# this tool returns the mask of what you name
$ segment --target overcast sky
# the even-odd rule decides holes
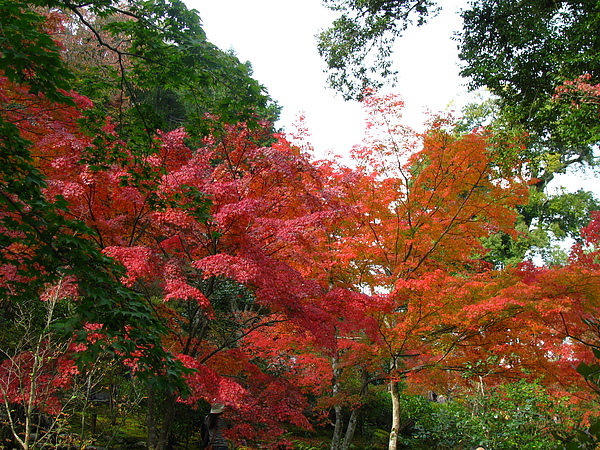
[[[364,123],[361,106],[355,102],[347,102],[326,86],[325,66],[317,52],[315,35],[330,24],[335,17],[334,13],[323,7],[320,0],[187,0],[187,5],[200,13],[208,39],[222,49],[234,49],[241,61],[250,61],[254,70],[254,77],[267,88],[270,94],[283,108],[279,125],[288,131],[300,113],[304,113],[311,136],[310,140],[319,154],[330,152],[345,156],[353,145],[361,141]],[[458,61],[456,43],[451,39],[454,32],[460,29],[461,20],[457,13],[464,0],[443,0],[444,11],[424,27],[409,29],[399,42],[394,57],[395,67],[400,73],[399,84],[393,89],[402,95],[406,104],[405,117],[408,125],[419,127],[423,121],[422,111],[427,108],[435,112],[446,110],[453,101],[458,109],[465,102],[466,90],[458,74]]]
[[[289,132],[299,114],[304,113],[311,136],[310,140],[319,156],[331,153],[346,157],[353,145],[360,143],[364,128],[364,117],[360,105],[355,102],[346,102],[326,86],[325,66],[316,49],[315,34],[330,25],[336,14],[323,7],[320,0],[186,0],[188,7],[196,9],[201,17],[209,40],[222,49],[234,49],[241,61],[250,61],[254,70],[254,76],[283,108],[279,125]],[[443,11],[425,26],[410,28],[397,43],[393,67],[400,72],[399,82],[393,91],[401,94],[406,104],[404,116],[407,124],[418,129],[423,123],[425,109],[435,112],[454,110],[458,112],[473,96],[468,93],[463,79],[459,77],[457,44],[451,37],[461,28],[460,9],[467,7],[467,0],[443,0]],[[591,175],[580,172],[559,177],[553,186],[566,185],[570,190],[595,187],[597,181]]]

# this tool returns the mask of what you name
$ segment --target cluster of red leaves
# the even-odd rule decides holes
[[[179,400],[194,406],[201,398],[211,403],[217,402],[225,404],[228,410],[228,417],[235,426],[224,432],[231,438],[237,440],[245,439],[264,440],[266,435],[275,440],[284,433],[285,429],[281,427],[281,423],[289,423],[309,429],[310,425],[303,413],[308,407],[306,400],[297,389],[282,377],[270,375],[259,369],[240,351],[234,349],[222,352],[210,362],[210,367],[187,355],[178,355],[187,367],[197,370],[186,378],[193,392],[192,396]]]
[[[153,208],[148,198],[149,193],[128,181],[139,167],[134,164],[123,166],[117,164],[98,170],[85,164],[84,151],[91,144],[74,130],[59,143],[58,139],[42,139],[35,142],[35,151],[45,163],[41,166],[49,179],[48,196],[62,195],[69,201],[71,213],[91,225],[98,233],[97,239],[106,254],[120,261],[126,269],[125,285],[138,289],[142,288],[165,300],[194,301],[209,319],[215,315],[210,301],[195,280],[221,276],[237,281],[252,290],[257,303],[285,317],[331,346],[333,331],[329,315],[320,307],[341,295],[325,300],[326,287],[308,277],[313,271],[315,255],[309,252],[318,245],[319,230],[338,212],[327,206],[326,191],[314,166],[281,136],[268,148],[257,145],[264,130],[251,131],[243,126],[232,127],[218,139],[208,138],[203,147],[192,152],[184,143],[186,135],[182,129],[160,134],[156,139],[156,151],[145,159],[145,164],[161,172],[155,191],[165,207]],[[307,424],[301,413],[305,406],[299,397],[291,403],[293,389],[281,379],[272,377],[262,380],[255,372],[245,383],[243,390],[253,386],[253,397],[233,388],[224,367],[236,367],[235,357],[230,355],[221,366],[219,379],[215,380],[207,366],[199,363],[202,353],[194,350],[195,364],[186,359],[186,364],[199,370],[188,380],[192,393],[188,401],[226,397],[244,411],[271,403],[272,408],[260,407],[275,427],[275,419]],[[190,192],[201,192],[209,196],[211,221],[198,220],[189,197]],[[183,333],[178,339],[165,343],[176,351],[190,352]],[[161,308],[161,314],[181,320],[182,316],[168,306]],[[216,385],[226,389],[220,394],[207,387]],[[207,347],[196,342],[194,349]],[[184,333],[182,328],[173,328],[175,332]],[[221,352],[220,361],[229,353]]]
[[[36,95],[30,93],[28,86],[14,84],[0,73],[0,102],[2,119],[15,125],[20,131],[22,137],[40,146],[46,147],[51,154],[56,154],[61,152],[75,141],[79,144],[84,145],[74,136],[78,129],[77,121],[81,116],[80,110],[88,108],[91,104],[88,99],[75,93],[65,93],[75,102],[76,106],[58,105],[48,100],[42,94]],[[11,245],[2,249],[5,260],[12,262],[0,266],[0,286],[7,287],[9,281],[27,283],[35,281],[22,276],[20,267],[29,251],[19,240],[23,236],[13,229],[7,229],[2,225],[6,220],[20,220],[16,217],[11,217],[9,212],[2,210],[0,214],[0,233],[9,237],[14,241]],[[42,167],[48,163],[48,158],[42,157],[37,151],[32,151],[33,159]],[[30,211],[30,206],[21,203],[17,196],[12,195],[10,200],[20,207],[23,212]]]
[[[22,352],[14,357],[3,361],[0,365],[0,401],[4,402],[21,404],[55,416],[60,413],[62,408],[60,393],[71,385],[73,378],[78,372],[74,362],[66,355],[57,351],[52,345],[43,345],[37,352],[28,351]]]
[[[573,80],[567,80],[560,86],[556,88],[555,99],[565,98],[571,100],[573,106],[578,107],[582,104],[591,104],[600,105],[600,84],[591,84],[590,81],[592,78],[591,74],[585,74]]]

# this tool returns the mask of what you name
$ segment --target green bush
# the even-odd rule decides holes
[[[413,432],[410,436],[402,436],[401,441],[405,448],[416,449],[461,450],[480,445],[497,450],[545,450],[555,449],[559,443],[554,434],[566,431],[574,422],[566,400],[553,398],[538,384],[525,381],[519,381],[488,390],[484,395],[472,394],[444,403],[430,402],[420,396],[404,396],[402,405],[407,416],[415,421]]]

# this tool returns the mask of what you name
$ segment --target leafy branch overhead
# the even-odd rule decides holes
[[[203,133],[216,124],[210,117],[216,117],[227,123],[256,120],[256,117],[274,119],[279,110],[272,102],[261,85],[253,78],[250,63],[241,63],[234,54],[220,50],[207,40],[197,11],[187,9],[182,1],[130,2],[124,5],[117,2],[97,2],[83,6],[70,2],[59,2],[55,5],[70,13],[73,21],[68,25],[76,34],[72,37],[67,35],[65,39],[70,43],[70,52],[81,55],[89,51],[89,44],[102,47],[113,57],[110,63],[114,69],[114,78],[107,80],[97,76],[94,85],[76,85],[79,92],[87,94],[95,101],[103,93],[107,102],[130,102],[136,109],[138,116],[145,116],[145,127],[176,127],[185,123],[196,126]],[[94,60],[78,69],[86,71],[103,70],[107,60]],[[162,104],[166,98],[175,103],[175,109],[165,110]]]
[[[342,93],[345,99],[360,99],[368,88],[380,88],[386,79],[393,78],[397,72],[391,69],[392,63],[393,46],[396,38],[401,36],[408,26],[416,22],[417,26],[425,24],[428,17],[435,15],[439,9],[432,0],[323,0],[325,6],[341,13],[331,26],[318,34],[318,51],[327,64],[329,86]]]

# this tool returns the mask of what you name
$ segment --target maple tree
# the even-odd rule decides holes
[[[218,250],[219,233],[216,223],[206,225],[206,200],[195,185],[186,185],[186,181],[204,184],[214,180],[198,177],[199,172],[209,177],[214,174],[220,186],[212,189],[217,192],[224,186],[230,189],[221,207],[227,209],[229,196],[245,190],[251,195],[258,195],[258,189],[244,188],[245,179],[236,187],[235,182],[245,164],[243,151],[249,152],[248,158],[256,157],[254,182],[265,183],[264,190],[271,191],[273,178],[259,176],[260,171],[275,170],[277,155],[285,153],[283,140],[279,149],[259,148],[252,139],[263,139],[270,134],[266,129],[262,134],[239,131],[243,137],[219,140],[223,154],[208,149],[194,158],[183,142],[185,134],[180,130],[165,134],[157,140],[158,154],[137,165],[129,158],[127,166],[115,164],[104,170],[95,170],[85,162],[85,151],[92,143],[89,137],[79,131],[75,120],[70,122],[68,112],[75,119],[80,116],[75,109],[43,109],[46,105],[42,100],[40,110],[34,111],[40,102],[15,89],[8,89],[5,93],[15,103],[20,94],[19,104],[23,105],[31,99],[26,115],[20,107],[14,113],[23,117],[38,117],[31,127],[25,126],[20,133],[33,139],[31,151],[47,180],[46,195],[51,198],[62,197],[69,204],[64,214],[87,222],[95,232],[90,236],[105,253],[122,261],[127,270],[122,279],[126,287],[142,291],[151,305],[156,295],[172,301],[174,307],[156,305],[159,319],[167,319],[175,338],[164,343],[173,351],[187,355],[199,355],[206,327],[215,314],[204,293],[219,305],[223,331],[213,336],[213,344],[204,349],[204,358],[234,345],[239,328],[228,329],[237,322],[246,327],[257,326],[261,314],[248,309],[254,300],[251,293],[216,275],[204,283],[199,272],[193,277],[195,286],[188,281],[191,264],[187,244],[195,245],[198,259]],[[234,395],[227,401],[234,405],[245,391],[235,383],[229,385],[213,372],[204,372],[210,382],[192,377],[189,385],[202,389],[185,400],[193,403],[201,397]],[[257,265],[268,263],[254,283],[260,286],[278,264],[259,252]],[[116,135],[111,125],[105,127],[106,141],[96,137],[95,145],[127,147]],[[236,352],[221,360],[222,373],[240,375]],[[145,178],[146,184],[125,186],[124,182],[135,177],[135,170],[148,171],[148,167],[157,169],[154,177]],[[89,351],[105,340],[104,325],[87,329],[95,338],[84,347]],[[211,159],[222,157],[230,164],[238,149],[242,152],[237,163],[228,170],[218,165],[211,171]],[[284,181],[287,169],[294,170],[293,155],[288,155],[290,162],[283,155],[279,162],[280,182]],[[173,415],[172,409],[165,418],[157,445],[165,441]],[[130,364],[135,371],[142,370],[143,356],[138,350]],[[159,198],[151,180],[159,180],[163,170],[167,173],[163,178]],[[273,379],[253,377],[253,382],[265,387]],[[267,298],[278,300],[277,293],[264,286],[263,290]],[[230,246],[235,249],[237,228],[233,227]],[[293,269],[278,265],[292,277],[298,277]],[[10,271],[6,267],[6,283],[15,283]],[[311,318],[299,311],[295,316],[305,322]],[[196,369],[198,365],[181,356],[181,361]],[[265,219],[267,232],[269,237],[274,227]],[[187,324],[176,325],[186,314],[189,319]],[[225,270],[213,262],[211,271]],[[274,196],[272,200],[276,206],[282,197]],[[207,225],[207,233],[194,234]],[[227,228],[233,225],[225,218],[223,226]],[[269,402],[276,402],[277,396],[269,395]],[[257,371],[250,367],[243,370],[251,374]],[[168,238],[163,235],[170,230],[175,234]],[[222,392],[210,386],[215,383],[222,388]],[[231,208],[222,215],[231,218]],[[268,160],[261,157],[261,151],[267,152]],[[247,222],[249,218],[242,215],[240,222]],[[284,309],[298,306],[281,304]],[[170,396],[173,409],[176,396]],[[302,159],[298,158],[297,166],[302,167]],[[155,283],[163,279],[162,288]],[[253,200],[237,199],[243,203]],[[272,408],[281,414],[281,408]],[[246,280],[247,275],[237,275]]]
[[[32,420],[42,406],[52,404],[47,397],[55,398],[52,390],[67,386],[69,378],[92,365],[100,353],[124,358],[136,356],[140,375],[155,379],[159,383],[183,387],[179,379],[182,366],[158,345],[163,328],[139,298],[120,284],[118,277],[121,269],[100,253],[89,238],[94,232],[79,221],[68,219],[67,206],[63,198],[46,197],[47,184],[34,162],[44,155],[35,154],[35,145],[47,138],[49,146],[71,140],[72,145],[78,143],[72,127],[80,113],[74,106],[56,104],[39,94],[32,94],[28,86],[16,85],[1,76],[2,122],[5,132],[2,149],[4,158],[2,182],[2,236],[3,242],[1,287],[4,294],[2,321],[6,328],[9,345],[3,348],[4,372],[2,400],[8,411],[11,400],[25,404],[25,438],[21,441],[19,427],[13,424],[11,430],[23,448],[29,448]],[[70,308],[52,308],[44,293],[55,285],[62,285],[55,300],[73,300]],[[87,327],[90,322],[101,323],[102,334],[90,340],[96,329]],[[69,371],[67,365],[61,365],[62,360],[78,362],[79,370]],[[35,317],[48,308],[46,323],[37,318],[32,323],[27,317]],[[76,351],[67,344],[74,340],[83,345],[85,352]],[[64,373],[48,376],[48,370],[64,369]],[[71,102],[85,103],[84,99],[73,95]],[[32,386],[21,383],[25,379],[32,379]],[[68,378],[61,384],[48,381]]]
[[[511,1],[476,0],[460,11],[463,28],[456,33],[462,75],[471,89],[485,89],[493,95],[468,106],[470,114],[476,111],[476,120],[494,128],[498,132],[519,136],[527,146],[520,151],[535,183],[531,187],[530,203],[520,207],[519,229],[529,232],[516,241],[501,233],[493,238],[494,252],[488,257],[498,263],[515,264],[533,252],[549,264],[564,263],[568,257],[557,243],[568,239],[578,239],[579,230],[589,218],[589,212],[598,209],[598,198],[586,188],[573,192],[555,192],[546,188],[562,182],[560,175],[581,170],[595,172],[597,162],[594,156],[594,148],[599,136],[595,110],[583,104],[576,109],[554,99],[555,89],[565,82],[587,73],[595,84],[598,76],[597,35],[592,31],[598,19],[598,6],[592,2],[531,0],[521,5]],[[365,88],[378,87],[396,78],[393,58],[395,41],[410,26],[427,26],[428,19],[447,6],[440,2],[415,0],[397,1],[324,0],[323,4],[340,13],[329,28],[319,34],[318,50],[327,64],[328,83],[346,98],[360,99],[366,94]]]
[[[135,309],[135,299],[117,284],[112,283],[112,271],[118,274],[118,269],[98,253],[88,238],[94,233],[82,223],[65,217],[67,208],[64,198],[45,197],[47,185],[43,173],[50,157],[35,150],[44,146],[52,151],[50,155],[69,151],[70,146],[85,146],[92,141],[79,128],[78,121],[84,116],[82,111],[92,106],[88,98],[61,89],[69,79],[58,56],[58,49],[44,27],[44,17],[32,11],[20,16],[24,23],[17,22],[20,31],[25,31],[25,23],[33,24],[30,36],[15,35],[15,42],[9,42],[6,53],[16,52],[23,44],[18,39],[33,41],[28,53],[19,53],[23,60],[21,66],[8,57],[2,67],[6,76],[1,76],[3,138],[2,142],[3,206],[3,250],[3,289],[16,297],[26,292],[34,297],[46,283],[51,284],[59,278],[79,275],[92,267],[97,271],[95,279],[78,278],[79,287],[84,295],[106,297],[103,302],[113,295],[131,300],[131,307]],[[26,67],[35,59],[36,52],[43,52],[48,57],[39,59],[57,67]],[[2,12],[16,18],[23,9],[23,4],[15,3]],[[15,68],[22,69],[25,78],[15,72]],[[105,294],[100,292],[100,286],[107,290]],[[38,283],[31,283],[34,278]]]
[[[474,387],[496,388],[510,380],[536,380],[544,385],[550,395],[567,399],[580,414],[595,416],[597,412],[589,386],[595,387],[597,372],[596,358],[598,341],[598,292],[596,243],[597,213],[592,222],[582,233],[587,241],[574,247],[569,264],[562,266],[546,267],[525,263],[516,268],[481,274],[467,280],[447,279],[441,284],[411,286],[413,296],[418,293],[421,297],[435,296],[455,303],[465,301],[455,314],[454,321],[462,324],[465,340],[457,339],[452,357],[441,362],[444,368],[454,373],[459,371],[468,376],[446,380],[453,389],[466,380],[472,379]],[[581,432],[575,440],[572,431],[563,430],[567,442],[588,442],[590,434]],[[428,385],[445,381],[416,373],[414,381]],[[568,416],[563,414],[560,419],[567,420]],[[437,306],[444,302],[437,300]]]
[[[340,265],[359,269],[353,278],[357,289],[386,293],[386,301],[374,304],[371,313],[378,321],[379,340],[377,357],[386,364],[394,401],[396,406],[398,383],[403,375],[435,365],[437,360],[443,360],[462,335],[453,319],[464,305],[457,301],[443,301],[434,292],[444,295],[449,287],[459,282],[451,273],[474,273],[486,268],[481,259],[485,252],[480,239],[500,230],[511,232],[516,214],[514,207],[526,198],[527,187],[510,164],[498,166],[493,163],[495,149],[483,130],[463,135],[452,135],[450,121],[435,118],[429,130],[420,137],[402,125],[398,117],[404,103],[395,95],[367,97],[365,102],[370,111],[369,136],[364,146],[354,149],[358,172],[354,177],[340,178],[341,184],[354,209],[354,215],[348,216],[342,232],[345,250]],[[395,448],[395,434],[399,426],[400,412],[395,408],[393,431],[390,440],[390,448]],[[426,295],[416,296],[416,286],[430,287]]]
[[[326,421],[330,410],[334,411],[334,431],[332,448],[347,448],[351,443],[357,424],[360,405],[364,403],[371,380],[368,375],[369,367],[368,346],[360,336],[365,333],[376,340],[376,322],[366,313],[377,306],[378,298],[358,291],[355,282],[355,272],[351,265],[347,265],[347,250],[340,224],[354,217],[355,209],[345,201],[345,195],[337,180],[348,176],[348,183],[355,178],[355,171],[331,161],[313,161],[311,170],[320,177],[315,193],[323,204],[314,211],[319,217],[319,221],[305,230],[306,234],[298,253],[289,256],[295,267],[299,269],[305,278],[314,282],[320,294],[311,298],[311,309],[318,311],[320,324],[318,328],[287,321],[273,327],[257,329],[244,338],[242,346],[254,358],[260,361],[280,377],[289,380],[311,398],[316,397],[312,412],[314,423],[321,424]],[[302,122],[298,125],[299,131],[290,135],[296,145],[309,152],[313,149],[306,141],[306,130]],[[352,408],[350,423],[342,440],[343,421],[346,407]],[[350,394],[344,387],[354,385],[354,376],[360,377],[362,386]],[[295,230],[293,237],[297,236],[300,230]]]
[[[86,107],[85,99],[62,89],[68,86],[69,75],[60,60],[55,42],[48,36],[44,17],[19,2],[7,2],[2,8],[2,23],[10,24],[15,33],[3,35],[3,54],[0,80],[1,118],[0,158],[2,241],[1,263],[2,321],[9,345],[3,348],[3,374],[2,405],[9,415],[13,401],[23,405],[24,429],[12,419],[10,429],[22,449],[31,446],[33,419],[46,404],[56,412],[54,391],[69,384],[68,379],[80,371],[89,368],[99,354],[126,357],[134,355],[139,362],[139,375],[152,378],[159,383],[183,387],[179,379],[183,367],[158,345],[162,328],[139,298],[120,284],[118,278],[121,269],[98,251],[89,238],[94,232],[81,222],[66,218],[67,206],[64,199],[46,197],[44,190],[47,185],[31,152],[32,145],[47,136],[69,138],[74,123],[81,115],[77,108]],[[38,315],[49,303],[43,292],[64,281],[70,288],[59,292],[59,300],[75,300],[70,308],[47,313],[48,322],[25,319]],[[91,322],[102,323],[102,335],[92,340],[87,339],[95,331],[85,326]],[[63,344],[73,340],[84,345],[86,352],[76,352]],[[78,371],[72,371],[60,361],[78,362]],[[58,367],[65,371],[58,375],[49,373]]]
[[[471,286],[485,286],[493,277],[482,257],[486,253],[480,239],[501,230],[514,233],[515,206],[526,198],[527,187],[507,158],[503,164],[495,164],[493,158],[499,152],[511,153],[510,148],[495,146],[484,130],[461,135],[451,133],[451,121],[435,118],[426,134],[418,135],[397,121],[403,103],[397,96],[369,96],[365,102],[370,111],[369,136],[365,145],[355,149],[356,171],[327,161],[319,166],[329,184],[338,194],[343,215],[320,234],[320,264],[312,268],[313,278],[320,279],[330,292],[320,307],[331,316],[336,338],[333,350],[320,349],[311,337],[284,341],[297,352],[304,348],[320,356],[309,362],[317,374],[329,373],[333,381],[328,399],[323,405],[331,405],[336,413],[332,448],[348,448],[369,384],[384,379],[390,383],[396,403],[398,383],[408,375],[415,380],[421,372],[448,364],[475,357],[475,350],[465,353],[466,343],[482,333],[492,304],[484,305],[493,294],[486,290],[475,296],[465,284],[465,276],[473,278]],[[344,440],[341,436],[344,404],[352,409]],[[360,380],[356,392],[346,391],[348,379],[357,375]],[[290,372],[302,384],[302,371],[290,360]],[[509,305],[499,304],[495,311],[513,317]],[[483,313],[466,315],[472,305],[480,303]],[[394,429],[398,432],[400,413],[396,407]],[[385,128],[387,139],[383,139],[378,127]]]
[[[45,427],[41,426],[44,412],[55,417],[68,415],[65,406],[58,398],[59,393],[71,384],[73,377],[78,371],[74,362],[68,351],[68,344],[54,338],[48,327],[56,320],[55,310],[59,308],[57,295],[46,295],[45,314],[44,332],[37,334],[36,323],[39,319],[37,312],[23,305],[13,306],[13,323],[10,331],[19,333],[19,339],[14,344],[14,348],[3,348],[2,353],[2,363],[0,367],[0,399],[11,432],[21,448],[28,449],[40,444],[51,435],[51,430],[61,428],[58,419]],[[47,432],[42,436],[39,432],[40,428]],[[60,290],[56,289],[55,294]]]
[[[377,298],[348,289],[325,284],[322,289],[327,292],[316,304],[323,310],[325,325],[333,339],[324,342],[321,334],[315,334],[313,330],[291,325],[289,321],[267,329],[257,330],[244,339],[244,350],[267,365],[280,377],[289,380],[310,398],[316,398],[311,411],[312,423],[317,426],[322,426],[330,421],[329,416],[333,411],[333,432],[331,449],[349,448],[353,441],[362,407],[373,397],[369,389],[379,375],[371,349],[370,343],[377,340],[376,321],[366,313],[377,306]],[[326,253],[319,253],[323,259],[327,259]]]
[[[272,137],[269,124],[252,130],[242,125],[227,127],[227,133],[207,138],[202,146],[193,152],[185,143],[186,133],[181,129],[162,134],[155,140],[156,152],[138,165],[130,158],[125,166],[116,164],[101,170],[94,170],[82,161],[81,151],[87,147],[76,140],[60,147],[48,135],[34,147],[48,179],[48,196],[62,195],[68,202],[70,215],[84,221],[97,232],[93,238],[106,254],[119,260],[128,270],[122,280],[126,286],[141,293],[168,327],[171,334],[162,343],[189,367],[198,370],[187,379],[192,394],[183,400],[189,404],[219,398],[242,415],[258,408],[269,412],[272,428],[281,416],[297,423],[307,425],[298,410],[292,409],[291,388],[273,392],[275,378],[264,375],[236,349],[236,343],[251,330],[285,320],[310,330],[325,343],[333,333],[326,326],[329,317],[313,303],[326,293],[319,284],[306,276],[314,260],[309,251],[315,240],[314,232],[335,213],[323,198],[324,187],[318,173],[306,157],[281,137]],[[176,407],[177,395],[171,395],[154,441],[151,432],[150,445],[164,445]],[[148,168],[155,171],[155,177],[146,177],[146,183],[158,182],[156,186],[134,184],[137,169],[148,173]],[[114,134],[112,144],[126,148],[108,124],[105,132]],[[302,400],[298,396],[296,408],[301,410]],[[258,145],[276,139],[269,147]],[[280,402],[282,394],[288,397],[285,403]],[[228,382],[233,377],[244,381]],[[246,437],[252,434],[245,428]]]

